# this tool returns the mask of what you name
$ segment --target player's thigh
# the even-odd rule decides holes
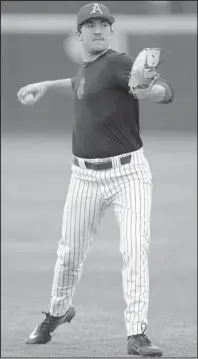
[[[121,245],[128,246],[129,249],[129,243],[131,243],[131,250],[133,246],[131,242],[140,240],[142,238],[149,242],[150,232],[150,217],[151,213],[152,193],[152,184],[150,179],[146,180],[140,176],[141,177],[129,177],[129,180],[125,184],[116,199],[114,204],[114,208],[119,225],[120,229],[121,241]]]
[[[104,203],[98,186],[96,182],[83,179],[79,178],[72,174],[67,194],[63,213],[62,234],[71,244],[80,239],[87,238],[91,236],[96,232],[104,207]]]

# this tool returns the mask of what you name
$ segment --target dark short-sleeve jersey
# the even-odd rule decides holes
[[[139,102],[129,92],[128,84],[130,71],[133,63],[133,59],[124,53],[119,53],[111,49],[93,61],[86,63],[80,68],[76,77],[72,79],[75,99],[75,116],[73,130],[72,151],[75,156],[83,158],[102,158],[119,155],[137,150],[142,147],[142,142],[139,132]]]

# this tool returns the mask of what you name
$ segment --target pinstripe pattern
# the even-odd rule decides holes
[[[82,272],[82,267],[97,228],[104,209],[102,198],[99,190],[97,181],[93,178],[88,180],[84,170],[77,168],[74,165],[63,214],[62,237],[59,243],[57,254],[58,258],[57,259],[54,272],[54,278],[51,296],[52,294],[50,309],[50,313],[55,316],[60,316],[64,314],[71,303],[76,287],[80,279]]]
[[[152,187],[152,178],[148,162],[144,156],[143,149],[131,153],[131,164],[119,165],[119,155],[112,158],[114,166],[111,170],[100,171],[86,170],[82,158],[80,161],[82,168],[72,165],[72,174],[63,214],[62,237],[59,243],[57,254],[58,258],[55,267],[50,311],[53,316],[60,316],[64,314],[71,303],[76,288],[81,277],[83,264],[100,222],[102,216],[108,206],[112,206],[119,224],[120,232],[120,250],[123,262],[122,273],[124,298],[126,302],[125,319],[127,335],[133,335],[141,333],[141,323],[147,323],[147,318],[149,295],[148,255],[150,239],[150,222]],[[96,159],[89,162],[102,162],[108,159]]]

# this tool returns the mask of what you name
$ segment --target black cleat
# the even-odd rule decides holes
[[[27,344],[45,344],[50,341],[52,337],[51,334],[58,326],[64,323],[70,323],[73,318],[74,317],[76,312],[74,307],[70,307],[66,313],[66,314],[60,317],[55,317],[51,315],[50,314],[50,313],[43,312],[41,313],[46,314],[46,317],[43,322],[36,327],[29,337],[27,341]]]
[[[128,354],[135,355],[137,355],[149,357],[161,357],[163,353],[162,354],[162,350],[155,346],[153,346],[151,342],[148,338],[145,333],[146,328],[141,334],[133,335],[132,336],[128,336],[127,349]]]

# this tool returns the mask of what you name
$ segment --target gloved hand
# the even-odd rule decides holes
[[[132,66],[128,86],[129,84],[130,93],[136,98],[141,99],[147,97],[154,83],[159,76],[159,74],[157,71],[158,65],[162,62],[161,59],[162,50],[158,48],[145,48],[138,54]]]

